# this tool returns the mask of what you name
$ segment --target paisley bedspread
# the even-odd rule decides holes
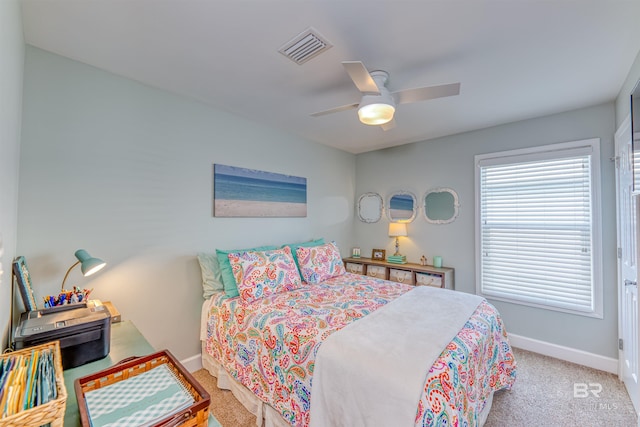
[[[279,412],[292,426],[308,426],[312,393],[312,384],[315,356],[323,340],[332,333],[378,309],[413,288],[412,286],[354,274],[347,273],[316,285],[307,285],[296,290],[280,293],[243,305],[238,298],[226,298],[223,293],[213,296],[207,324],[206,351],[224,366],[230,375]],[[502,322],[495,308],[485,301],[481,303],[457,335],[442,352],[426,376],[424,391],[416,411],[415,426],[474,426],[490,392],[504,388],[510,389],[515,380],[516,365]]]

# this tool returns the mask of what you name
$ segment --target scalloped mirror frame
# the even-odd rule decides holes
[[[390,221],[395,222],[411,223],[416,217],[418,208],[416,196],[412,192],[406,191],[398,191],[391,194],[388,199],[387,208],[387,216]],[[394,216],[394,212],[395,210],[391,208],[392,204],[393,198],[398,196],[405,196],[401,198],[412,198],[412,203],[411,216],[407,218],[406,214]],[[405,211],[410,212],[407,208],[406,210],[402,210],[403,213]]]
[[[367,223],[376,223],[382,218],[384,209],[384,200],[378,193],[372,192],[368,192],[361,195],[358,200],[357,207],[357,214],[360,221]]]
[[[448,224],[454,222],[458,215],[460,206],[458,196],[455,190],[449,188],[441,187],[432,189],[426,192],[423,198],[423,206],[424,216],[427,222],[434,224]],[[453,199],[453,205],[450,209],[454,210],[449,218],[443,219],[438,218],[434,219],[429,217],[428,212],[427,199],[430,195],[437,193],[448,193],[452,195]]]

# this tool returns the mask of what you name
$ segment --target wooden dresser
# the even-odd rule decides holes
[[[368,258],[357,258],[349,257],[343,259],[347,271],[352,273],[361,274],[407,284],[432,286],[450,289],[454,289],[454,268],[427,266],[411,263],[399,264]]]

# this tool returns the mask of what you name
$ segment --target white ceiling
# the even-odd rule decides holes
[[[593,105],[615,99],[640,49],[640,0],[630,0],[254,0],[22,0],[26,43],[168,91],[182,94],[258,122],[352,153],[360,153]],[[308,114],[361,100],[359,94],[340,62],[348,60],[362,61],[370,70],[381,69],[390,72],[389,90],[462,82],[460,96],[400,105],[396,112],[397,128],[387,131],[358,122],[356,109],[315,118]],[[311,25],[334,46],[300,66],[277,52],[281,46]]]

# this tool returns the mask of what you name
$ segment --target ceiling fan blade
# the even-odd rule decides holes
[[[390,121],[379,126],[385,131],[391,130],[392,129],[396,127],[396,123],[395,118]]]
[[[392,95],[396,101],[397,104],[401,104],[410,103],[433,99],[443,97],[454,96],[460,94],[460,83],[452,83],[454,84],[449,84],[404,90],[392,93]]]
[[[358,61],[344,61],[342,64],[358,89],[362,92],[379,94],[379,88],[362,62]]]
[[[325,115],[357,108],[359,104],[360,103],[357,103],[353,104],[345,105],[338,107],[336,107],[331,109],[318,112],[310,114],[310,116],[315,117],[317,117]]]

